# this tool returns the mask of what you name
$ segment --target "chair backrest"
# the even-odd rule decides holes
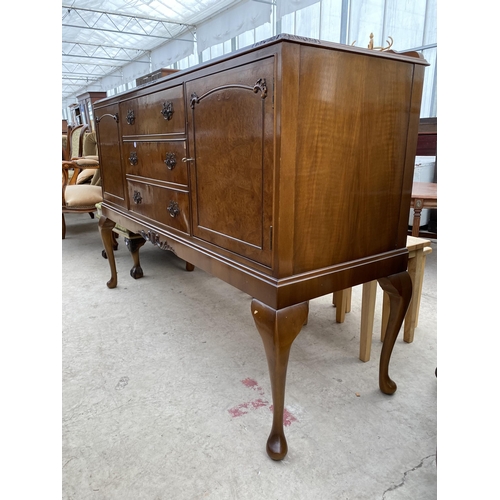
[[[81,157],[83,153],[83,140],[85,132],[89,129],[89,126],[85,124],[86,125],[79,125],[71,129],[69,137],[68,144],[69,149],[68,154],[69,159],[76,157]]]
[[[98,156],[97,147],[97,136],[95,131],[84,134],[83,141],[83,152],[82,156]]]
[[[68,160],[68,138],[67,134],[62,134],[62,159],[64,160]]]

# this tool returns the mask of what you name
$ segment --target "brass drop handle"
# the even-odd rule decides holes
[[[138,157],[136,152],[132,151],[129,156],[129,161],[130,165],[134,166],[138,164]]]
[[[195,160],[194,158],[188,158],[184,157],[183,159],[182,157],[182,162],[186,163],[187,162],[191,162]]]
[[[174,111],[173,106],[173,102],[164,102],[163,105],[161,112],[165,120],[171,120],[173,116]]]
[[[138,191],[134,191],[133,195],[133,199],[136,204],[141,204],[142,202],[142,196],[140,192]]]
[[[166,155],[164,162],[169,170],[173,170],[175,167],[177,163],[177,161],[175,153],[170,153],[169,151]]]
[[[169,211],[170,216],[174,218],[180,214],[180,209],[178,203],[172,200],[171,200],[167,208],[168,213]]]
[[[134,124],[135,120],[135,114],[133,109],[129,109],[127,112],[126,119],[127,124],[132,125]]]

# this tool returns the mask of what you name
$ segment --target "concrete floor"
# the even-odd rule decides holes
[[[378,388],[379,331],[382,293],[378,291],[372,359],[365,364],[358,359],[361,287],[353,288],[352,309],[343,324],[337,324],[330,295],[311,301],[309,321],[292,345],[287,381],[285,430],[290,451],[282,463],[269,460],[264,447],[271,427],[271,392],[264,349],[250,313],[250,297],[202,271],[185,272],[183,260],[146,242],[140,252],[144,278],[135,281],[128,275],[133,261],[121,238],[117,252],[118,287],[110,291],[105,285],[110,276],[108,263],[101,255],[102,247],[96,221],[85,215],[66,215],[67,233],[62,243],[63,340],[62,489],[64,500],[153,500],[238,499],[431,500],[437,498],[436,439],[436,406],[437,284],[436,280],[437,242],[432,242],[433,251],[427,259],[419,323],[413,344],[407,344],[398,336],[389,371],[399,388],[393,396],[384,395]]]

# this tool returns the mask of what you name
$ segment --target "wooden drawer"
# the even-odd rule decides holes
[[[188,185],[188,163],[181,161],[186,155],[186,142],[182,140],[180,141],[154,142],[123,141],[123,156],[126,167],[125,168],[126,173],[133,175],[169,182],[186,186]]]
[[[159,223],[189,234],[189,199],[187,191],[182,191],[135,181],[128,181],[130,208],[131,211],[149,218]]]
[[[124,136],[136,135],[165,134],[185,134],[185,114],[183,94],[183,87],[179,85],[175,87],[160,91],[147,95],[133,98],[120,103],[120,109],[121,129]]]

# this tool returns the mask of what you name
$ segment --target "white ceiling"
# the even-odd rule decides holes
[[[216,13],[240,1],[241,0],[73,0],[63,1],[62,6],[62,100],[86,91],[87,87],[147,54],[152,50],[166,43],[173,38],[182,38],[183,33],[196,35],[196,25],[211,17]],[[149,72],[146,66],[145,74]]]

